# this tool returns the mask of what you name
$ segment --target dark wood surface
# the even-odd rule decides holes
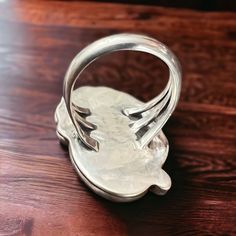
[[[236,184],[236,124],[236,15],[232,13],[205,13],[188,10],[181,10],[150,7],[81,2],[51,1],[0,1],[0,235],[193,235],[236,235]],[[169,46],[180,59],[183,69],[183,85],[181,97],[178,107],[164,129],[171,147],[167,162],[164,167],[171,177],[173,182],[172,188],[164,197],[158,197],[150,193],[140,200],[127,204],[120,204],[109,202],[92,193],[80,180],[71,165],[67,150],[59,145],[55,132],[53,114],[62,94],[62,83],[64,74],[74,55],[86,45],[99,38],[117,32],[141,32],[155,37]],[[156,95],[166,82],[167,71],[164,65],[149,56],[138,53],[122,52],[105,57],[94,64],[84,72],[82,84],[110,86],[130,93],[146,101]]]
[[[170,0],[134,0],[130,1],[124,0],[95,0],[93,1],[100,2],[114,2],[123,3],[148,5],[161,6],[179,8],[183,8],[199,10],[204,11],[236,11],[236,4],[235,0],[226,0],[228,1],[222,0],[190,0],[192,1],[186,0],[174,0],[176,1]],[[82,1],[87,1],[85,0],[79,0]]]

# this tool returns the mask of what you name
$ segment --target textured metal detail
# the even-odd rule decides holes
[[[156,135],[148,147],[141,149],[137,146],[135,133],[129,128],[130,119],[122,113],[123,107],[132,106],[139,106],[144,104],[128,94],[104,87],[81,87],[73,92],[72,100],[75,104],[79,104],[84,107],[89,107],[91,112],[91,116],[87,116],[87,120],[97,126],[97,129],[90,132],[90,136],[98,141],[100,145],[98,152],[88,149],[80,140],[76,135],[76,130],[68,114],[66,106],[63,97],[56,110],[55,117],[57,124],[57,133],[61,142],[69,146],[71,160],[76,170],[85,183],[101,196],[114,201],[131,201],[141,197],[150,189],[157,194],[162,195],[171,187],[171,181],[168,175],[161,168],[165,161],[168,153],[168,142],[162,131]]]

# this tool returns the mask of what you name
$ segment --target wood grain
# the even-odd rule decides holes
[[[232,235],[236,234],[236,193],[236,128],[235,124],[236,112],[236,15],[232,13],[205,13],[188,10],[181,10],[129,5],[58,1],[0,1],[0,8],[0,235]],[[106,35],[123,31],[144,33],[155,37],[169,46],[180,59],[183,69],[183,87],[179,105],[164,129],[170,142],[171,150],[164,168],[172,177],[173,187],[165,197],[158,197],[150,193],[140,200],[129,204],[115,204],[102,199],[91,192],[81,181],[73,169],[69,159],[67,150],[59,145],[55,132],[53,114],[62,94],[62,83],[65,72],[71,60],[79,50],[96,39]],[[164,65],[150,56],[139,53],[124,52],[107,56],[90,66],[83,74],[80,84],[105,85],[128,92],[143,100],[147,100],[156,95],[166,83],[168,72]]]

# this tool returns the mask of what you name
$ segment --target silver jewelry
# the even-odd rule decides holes
[[[159,195],[165,194],[171,186],[171,181],[168,175],[162,168],[167,156],[169,147],[168,141],[161,129],[170,117],[176,106],[179,98],[181,87],[181,71],[179,63],[176,57],[165,45],[154,39],[143,35],[131,34],[116,34],[96,41],[88,46],[78,53],[71,63],[65,76],[63,88],[63,96],[55,112],[55,118],[57,125],[57,134],[61,142],[69,146],[69,152],[72,163],[82,180],[96,193],[110,200],[123,202],[132,201],[141,197],[149,190]],[[157,96],[145,104],[130,95],[107,87],[94,87],[86,86],[73,90],[75,83],[84,69],[95,60],[105,54],[121,50],[127,50],[145,52],[153,55],[165,62],[169,69],[169,80],[164,90]]]

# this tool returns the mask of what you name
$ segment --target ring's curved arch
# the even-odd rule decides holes
[[[169,80],[168,85],[171,90],[171,96],[168,105],[165,110],[158,119],[156,124],[149,130],[143,136],[138,142],[140,147],[142,148],[148,144],[152,139],[161,129],[173,112],[177,104],[180,95],[181,85],[181,70],[180,65],[177,59],[170,49],[160,42],[147,36],[135,34],[129,34],[118,34],[106,37],[98,40],[88,46],[75,56],[66,73],[63,86],[63,95],[69,115],[78,133],[80,140],[88,147],[97,151],[99,150],[98,142],[85,133],[81,128],[80,124],[77,123],[73,111],[71,96],[75,83],[84,69],[95,60],[104,55],[116,51],[127,50],[145,52],[153,55],[165,62],[169,69]],[[155,106],[155,98],[145,104],[145,109],[147,110]],[[129,111],[125,111],[126,115],[129,115]]]

